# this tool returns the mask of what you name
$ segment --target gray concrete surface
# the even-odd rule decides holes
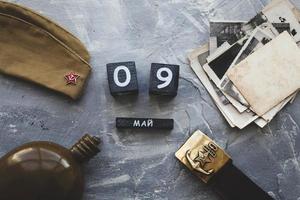
[[[248,20],[267,4],[269,0],[98,0],[10,0],[16,3],[27,6],[51,18],[71,31],[85,43],[92,56],[93,72],[83,97],[76,102],[55,93],[26,82],[0,75],[0,156],[20,144],[35,140],[47,140],[70,146],[86,132],[101,136],[103,141],[102,152],[85,166],[86,180],[85,200],[116,199],[166,199],[215,200],[219,199],[213,191],[196,178],[174,158],[174,153],[195,129],[199,129],[206,133],[224,147],[234,160],[235,164],[254,181],[279,200],[300,200],[300,194],[300,99],[298,95],[294,103],[285,107],[265,129],[259,129],[254,124],[243,130],[230,128],[199,81],[188,66],[186,54],[208,40],[208,18]],[[136,60],[140,89],[140,93],[137,98],[130,98],[115,99],[110,96],[106,75],[105,63],[129,60]],[[148,96],[148,89],[150,62],[172,63],[181,65],[181,75],[178,97],[168,100]],[[175,127],[173,131],[116,131],[114,120],[118,116],[129,117],[134,116],[171,117],[175,119]],[[294,2],[300,7],[300,1]]]

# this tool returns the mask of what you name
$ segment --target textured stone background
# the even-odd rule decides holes
[[[86,178],[86,188],[84,200],[117,199],[163,199],[214,200],[218,198],[213,191],[198,180],[174,158],[174,153],[195,129],[200,129],[213,138],[228,151],[239,168],[278,200],[300,200],[300,100],[299,95],[293,105],[289,105],[278,114],[271,124],[262,130],[253,125],[243,130],[233,129],[229,127],[203,87],[189,67],[186,57],[187,53],[208,40],[208,18],[248,20],[267,4],[269,0],[118,0],[10,0],[13,2],[28,6],[58,22],[79,37],[86,45],[92,56],[93,72],[83,97],[77,102],[29,83],[0,75],[0,155],[21,144],[34,140],[50,140],[69,147],[86,132],[101,136],[103,141],[102,152],[85,166]],[[137,98],[129,98],[115,99],[110,96],[106,75],[105,63],[128,60],[136,60],[139,81],[140,93]],[[148,81],[151,62],[175,63],[181,65],[181,73],[179,93],[172,101],[148,96]],[[175,128],[172,132],[156,131],[116,131],[114,121],[116,116],[134,116],[171,117],[175,119]],[[300,1],[294,2],[300,7]]]

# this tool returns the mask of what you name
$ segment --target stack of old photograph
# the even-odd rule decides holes
[[[283,107],[294,100],[300,87],[300,12],[292,3],[287,0],[274,0],[264,8],[264,9],[248,22],[242,21],[228,21],[214,20],[210,21],[210,37],[208,43],[195,50],[189,55],[190,65],[214,101],[216,105],[231,127],[237,127],[241,129],[252,123],[252,122],[262,128],[268,124]]]

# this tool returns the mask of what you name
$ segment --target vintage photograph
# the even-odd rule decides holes
[[[243,21],[238,22],[234,21],[210,21],[210,43],[209,41],[210,49],[210,54],[211,54],[219,47],[225,42],[227,42],[231,45],[235,43],[237,41],[245,36],[245,34],[243,30],[242,29],[243,25],[247,22]]]
[[[234,67],[247,58],[255,52],[269,43],[280,34],[287,31],[294,39],[297,33],[296,29],[299,25],[297,18],[294,14],[295,10],[293,6],[287,2],[281,1],[283,2],[273,2],[254,17],[249,22],[237,21],[222,21],[214,20],[210,22],[210,26],[209,51],[203,54],[198,55],[198,62],[200,62],[201,67],[208,78],[216,96],[218,96],[219,102],[223,103],[217,107],[232,105],[240,114],[245,113],[252,113],[252,107],[239,90],[232,82],[227,75],[228,70]],[[288,96],[267,112],[253,120],[258,126],[262,127],[272,120],[275,115],[289,102],[291,102],[295,97],[296,93],[295,93]],[[284,13],[280,12],[282,11],[287,11]],[[198,69],[198,74],[200,73]]]
[[[228,69],[233,67],[240,62],[246,58],[251,54],[261,47],[268,43],[268,42],[272,40],[273,36],[270,35],[259,27],[257,27],[249,38],[233,61]],[[225,73],[220,82],[219,87],[222,91],[236,100],[242,104],[242,105],[249,106],[248,102],[243,97],[238,90],[228,78],[226,74]]]

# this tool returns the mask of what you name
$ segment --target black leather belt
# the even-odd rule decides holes
[[[187,167],[197,175],[200,179],[206,183],[210,184],[215,189],[222,199],[227,200],[272,200],[274,199],[264,191],[241,171],[233,165],[232,160],[228,154],[208,137],[200,131],[196,131],[176,153],[176,157]]]

